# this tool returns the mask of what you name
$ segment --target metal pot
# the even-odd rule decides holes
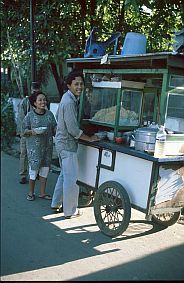
[[[158,131],[158,129],[156,128],[145,127],[143,128],[138,128],[138,129],[134,131],[135,141],[135,149],[138,150],[143,151],[147,151],[154,152],[156,139],[156,135]]]

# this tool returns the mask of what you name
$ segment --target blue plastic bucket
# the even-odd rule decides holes
[[[127,55],[142,54],[146,53],[146,36],[144,34],[132,32],[128,32],[126,35],[123,46],[121,53],[121,55]]]

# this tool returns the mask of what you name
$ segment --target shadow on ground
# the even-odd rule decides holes
[[[28,190],[28,185],[20,185],[18,182],[18,174],[17,159],[2,153],[2,168],[1,175],[2,190],[1,199],[2,203],[1,214],[2,221],[1,222],[1,274],[2,276],[55,266],[70,262],[105,254],[114,253],[120,250],[116,247],[103,251],[99,251],[96,247],[103,244],[111,243],[143,237],[150,234],[156,234],[165,228],[149,222],[141,220],[131,220],[128,229],[118,238],[112,239],[102,234],[95,223],[90,222],[91,217],[82,224],[82,219],[78,221],[72,222],[65,220],[62,214],[52,214],[50,207],[50,201],[43,200],[38,198],[33,202],[26,201],[26,197]],[[107,281],[112,271],[117,273],[117,279],[125,273],[127,278],[132,278],[132,274],[128,277],[128,272],[137,272],[140,267],[143,271],[142,279],[150,277],[151,268],[153,268],[153,276],[156,276],[157,265],[164,264],[167,257],[169,260],[169,271],[168,276],[173,273],[172,266],[172,258],[176,256],[179,248],[181,257],[182,258],[178,258],[178,265],[175,269],[177,276],[175,274],[175,279],[180,279],[184,269],[180,269],[181,265],[183,266],[183,258],[184,247],[180,246],[163,251],[132,262],[117,266],[94,273],[75,279],[78,280],[92,280],[96,278]],[[57,178],[57,174],[50,174],[47,182],[48,193],[52,194],[54,186]],[[36,192],[38,195],[38,187]]]

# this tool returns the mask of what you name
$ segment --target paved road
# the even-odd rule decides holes
[[[162,229],[158,226],[154,226],[144,219],[144,214],[133,209],[130,223],[128,228],[122,235],[115,239],[111,239],[100,232],[95,221],[92,207],[83,208],[84,213],[82,217],[68,220],[64,220],[63,214],[52,214],[50,207],[50,201],[42,200],[37,198],[33,203],[26,200],[28,185],[20,185],[18,181],[18,168],[19,164],[18,159],[12,156],[2,153],[1,164],[1,275],[1,281],[88,281],[93,280],[97,281],[120,280],[180,280],[184,279],[184,225],[178,223],[166,229]],[[49,173],[48,184],[47,183],[48,192],[52,194],[57,177],[56,173]],[[36,192],[38,195],[38,187]]]

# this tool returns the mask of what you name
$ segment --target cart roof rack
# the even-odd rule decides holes
[[[114,68],[123,68],[127,69],[132,68],[162,68],[164,69],[169,67],[175,67],[179,68],[184,69],[184,53],[172,52],[158,52],[156,53],[152,53],[140,54],[121,56],[123,55],[109,55],[108,58],[108,65],[106,64],[101,65],[101,68]],[[104,56],[97,56],[99,57],[91,58],[93,57],[87,58],[71,58],[66,60],[67,62],[67,66],[70,67],[78,67],[83,69],[87,68],[88,70],[89,66],[89,62],[90,64],[90,68],[94,69],[95,68],[99,68],[99,64],[101,64],[101,60]]]

